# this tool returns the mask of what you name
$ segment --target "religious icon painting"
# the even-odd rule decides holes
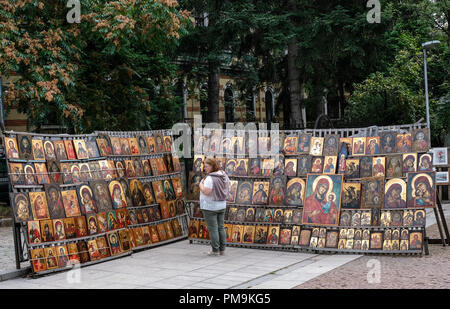
[[[362,156],[360,159],[360,178],[363,178],[372,177],[373,173],[372,168],[373,170],[373,157],[369,156]]]
[[[236,220],[234,221],[243,222],[245,221],[246,213],[246,207],[237,207],[236,218]]]
[[[406,184],[404,180],[400,178],[393,178],[386,182],[385,186],[384,209],[402,208],[406,208],[406,194],[407,196]]]
[[[425,153],[421,154],[419,154],[419,156],[417,166],[417,171],[420,172],[432,172],[433,170],[432,158],[431,154]]]
[[[410,153],[406,154],[403,154],[403,174],[406,175],[407,173],[416,172],[417,170],[417,153]]]
[[[273,174],[273,170],[275,166],[275,164],[274,159],[263,159],[262,166],[262,175],[265,176],[270,176]]]
[[[92,240],[88,240],[87,243],[88,251],[91,262],[92,261],[98,260],[102,258],[102,256],[99,250],[97,243],[95,239],[90,239]]]
[[[130,155],[139,155],[140,153],[140,151],[138,145],[137,139],[134,137],[130,137],[132,138],[127,138],[129,146],[130,151]]]
[[[44,256],[47,262],[46,268],[49,270],[58,268],[58,264],[56,247],[46,247],[42,250],[44,250]]]
[[[361,212],[357,211],[355,211],[354,213],[353,211],[351,222],[351,226],[356,227],[361,226]]]
[[[285,224],[292,224],[293,222],[293,210],[291,209],[285,209],[283,215],[283,219],[282,223]]]
[[[64,143],[62,140],[55,140],[54,142],[53,140],[54,151],[56,155],[56,160],[60,161],[61,160],[67,160],[67,156]]]
[[[63,220],[59,219],[56,219],[52,220],[53,224],[54,238],[55,241],[63,240],[66,239],[66,234],[64,228],[64,224]]]
[[[125,230],[121,230],[117,233],[119,233],[119,238],[121,249],[123,252],[127,252],[131,250],[131,239],[130,234],[128,229],[123,229]]]
[[[326,174],[335,174],[336,172],[337,160],[337,156],[325,156],[324,162],[323,173]]]
[[[385,157],[373,157],[372,160],[372,176],[375,177],[384,177],[385,175]]]
[[[373,250],[380,250],[382,249],[383,239],[383,233],[381,232],[373,232],[371,233],[370,244],[370,249]]]
[[[398,226],[402,226],[403,220],[403,211],[393,210],[395,211],[391,211],[391,226],[398,227]]]
[[[183,236],[183,233],[182,228],[178,220],[172,220],[171,222],[175,237],[179,237]]]
[[[77,252],[77,255],[80,263],[84,263],[89,262],[90,258],[89,259],[88,249],[86,241],[78,241],[77,243],[69,244],[68,243],[68,247],[69,252]],[[76,251],[75,251],[75,247],[76,247]],[[69,249],[69,248],[73,248],[71,249]]]
[[[278,226],[269,226],[268,229],[267,244],[270,245],[277,245],[279,241],[279,233],[280,227]]]
[[[198,231],[200,222],[197,220],[191,220],[189,221],[188,232],[189,238],[198,238]],[[228,242],[228,239],[227,240]]]
[[[342,208],[345,209],[355,209],[360,208],[361,187],[360,183],[353,182],[351,183],[344,183],[343,185]]]
[[[423,235],[422,232],[411,232],[409,235],[409,250],[422,250],[423,239]]]
[[[113,207],[112,208],[111,196],[110,196],[107,183],[103,180],[97,180],[95,181],[90,181],[89,184],[93,191],[94,198],[96,202],[98,212],[103,212],[111,210]]]
[[[361,226],[371,226],[372,224],[372,212],[369,210],[362,210],[361,213]]]
[[[243,230],[242,243],[251,244],[255,241],[254,240],[255,226],[248,225],[244,225],[246,226],[243,226]]]
[[[292,231],[291,228],[283,227],[280,230],[279,245],[290,245],[291,239],[291,235]]]
[[[323,172],[324,162],[324,157],[313,157],[312,160],[311,172],[314,173],[321,173]]]
[[[156,202],[158,203],[162,203],[166,201],[165,195],[166,196],[163,185],[162,181],[153,181],[152,184],[153,189],[155,197]],[[196,185],[195,183],[194,185]]]
[[[119,138],[120,148],[121,155],[132,155],[130,148],[129,142],[128,138]]]
[[[113,209],[116,209],[129,206],[128,205],[126,196],[126,192],[123,186],[122,182],[114,180],[108,183],[109,194],[111,198],[112,206]]]
[[[396,139],[396,152],[401,153],[408,153],[412,151],[412,138],[411,133],[407,133],[405,134],[397,134]]]
[[[146,204],[143,192],[142,184],[139,180],[135,179],[134,179],[130,181],[130,188],[132,201],[134,206],[142,206],[146,205]]]
[[[104,135],[99,135],[98,139],[97,137],[96,140],[96,141],[100,156],[103,157],[109,156],[113,154],[112,148],[109,141],[108,140],[108,136]]]
[[[255,211],[255,215],[254,222],[264,222],[265,210],[265,209],[261,207],[257,207]]]
[[[360,160],[358,159],[346,159],[345,164],[346,162],[345,175],[346,179],[350,179],[359,178]]]
[[[362,238],[362,230],[360,229],[356,229],[354,232],[354,239],[357,240],[361,240]]]
[[[297,154],[309,154],[310,150],[311,140],[311,134],[305,133],[301,133],[298,136]]]
[[[255,208],[253,207],[248,207],[245,211],[245,222],[254,222],[255,220]]]
[[[10,176],[11,182],[13,185],[20,185],[25,184],[24,170],[23,165],[22,163],[9,163],[10,172]],[[34,176],[30,173],[31,174],[30,177]]]
[[[255,227],[254,242],[256,244],[265,244],[267,241],[267,233],[268,227],[263,225],[258,225]]]
[[[300,246],[305,247],[309,246],[311,235],[311,230],[307,229],[303,229],[300,231],[299,244]]]
[[[303,209],[302,222],[304,224],[329,225],[337,225],[339,221],[339,217],[341,202],[343,175],[324,175],[308,174],[307,181],[306,197]]]
[[[48,242],[54,241],[55,239],[54,234],[54,230],[53,221],[51,220],[40,220],[39,222],[41,234],[41,239],[43,243]]]
[[[33,159],[32,146],[32,140],[30,135],[17,135],[17,140],[19,153],[19,157],[22,159],[27,160],[31,160]],[[12,154],[14,157],[14,152]]]
[[[168,170],[163,158],[161,157],[155,159],[156,164],[158,173],[158,175],[163,175],[168,173]]]
[[[51,219],[57,219],[64,218],[65,216],[65,212],[61,195],[58,185],[51,184],[51,185],[46,184],[44,187],[46,194],[48,207]]]
[[[77,158],[78,159],[88,159],[89,157],[89,156],[86,145],[85,140],[81,139],[72,140],[74,145]]]
[[[411,132],[412,139],[412,143],[411,147],[413,152],[426,152],[429,150],[430,146],[429,129],[427,128],[423,128],[421,129],[417,129]]]
[[[111,136],[110,138],[112,149],[112,154],[115,155],[122,155],[121,151],[121,149],[120,138],[118,137]],[[125,152],[123,155],[126,155]]]
[[[80,169],[79,164],[75,163],[74,163],[70,165],[70,170],[72,182],[74,184],[78,184],[82,182],[81,177]]]
[[[36,173],[36,179],[39,184],[48,184],[51,182],[49,177],[48,174],[47,168],[45,163],[34,163],[34,165]]]
[[[284,140],[284,144],[283,151],[285,155],[295,155],[297,150],[298,138],[297,136],[286,136]]]
[[[227,196],[226,201],[229,203],[234,203],[236,198],[237,189],[238,185],[238,181],[236,180],[230,180],[228,193]]]
[[[43,146],[43,141],[40,139],[32,139],[32,146],[33,156],[34,160],[45,160],[45,154]]]
[[[247,176],[248,172],[248,159],[236,159],[236,167],[234,171],[234,176]]]
[[[246,181],[239,181],[237,190],[236,203],[239,204],[251,204],[253,195],[253,183],[254,182],[245,180]],[[264,199],[264,195],[265,193],[265,198],[267,202],[268,190],[268,182],[260,182],[262,183],[258,183],[255,193],[258,192],[258,196],[255,197],[255,201],[259,201],[259,202],[263,203]],[[267,191],[266,193],[265,183],[267,183]],[[260,185],[262,185],[262,189],[261,190]]]
[[[30,205],[30,203],[27,192],[21,192],[19,193],[10,193],[10,198],[13,209],[14,214],[15,222],[19,223],[20,222],[25,222],[29,220],[33,220],[33,214]]]
[[[318,237],[312,236],[310,240],[310,242],[309,247],[314,248],[316,248],[318,245]]]
[[[402,155],[395,155],[391,156],[387,156],[386,159],[386,177],[391,178],[396,178],[401,177],[403,176],[402,159]]]
[[[258,151],[259,155],[268,155],[270,151],[270,137],[258,137],[257,142],[258,140]]]
[[[96,214],[95,213],[86,216],[87,224],[88,231],[89,235],[95,235],[95,234],[99,233],[98,223]]]
[[[88,155],[89,158],[96,158],[100,157],[99,151],[95,140],[91,139],[87,139],[85,142]]]
[[[274,210],[270,208],[266,208],[268,209],[265,209],[264,214],[264,218],[263,222],[273,222],[274,212]]]
[[[96,202],[94,199],[92,189],[87,185],[79,185],[77,188],[78,199],[79,201],[82,214],[90,214],[95,213],[98,211]]]
[[[352,213],[351,211],[343,210],[340,216],[340,226],[350,226],[351,224]]]
[[[312,157],[307,155],[300,155],[298,159],[298,163],[297,170],[298,176],[305,176],[309,173],[311,172],[311,165]]]
[[[153,192],[153,190],[150,183],[143,183],[142,186],[143,194],[145,202],[145,205],[150,205],[155,204],[155,200]]]
[[[78,250],[77,243],[73,242],[71,243],[67,243],[67,250],[69,261],[73,264],[77,264],[81,263],[81,262]]]
[[[279,208],[277,209],[275,209],[273,213],[273,222],[276,223],[282,223],[283,221],[283,213],[284,213],[283,209]]]
[[[108,226],[107,213],[105,212],[100,212],[96,214],[96,215],[98,230],[99,233],[104,233],[108,231],[109,230]]]
[[[40,228],[40,221],[36,220],[29,220],[31,221],[27,221],[28,242],[30,244],[34,244],[41,243],[42,239]]]
[[[55,250],[57,254],[58,266],[60,268],[66,267],[67,266],[69,262],[69,258],[67,249],[66,245],[60,245],[62,246],[57,246],[56,245]]]
[[[367,137],[366,140],[366,147],[365,154],[368,155],[375,155],[380,154],[380,137],[378,136],[374,136],[370,137]]]
[[[244,141],[244,137],[242,136],[234,136],[236,137],[232,137],[232,144],[233,150],[235,155],[243,155],[245,154]]]
[[[167,221],[163,223],[166,231],[167,233],[167,238],[170,239],[174,238],[175,237],[174,232],[172,228],[172,226],[170,222],[171,221]]]
[[[313,156],[321,156],[323,152],[324,137],[312,137],[311,139],[311,143],[310,150],[309,154]]]
[[[426,214],[424,210],[415,210],[414,213],[414,218],[413,223],[412,225],[416,227],[421,227],[425,226],[426,216]]]
[[[162,133],[158,132],[154,134],[155,141],[156,145],[156,152],[159,153],[164,153],[165,151],[165,147],[163,139],[163,137]]]
[[[32,210],[34,220],[50,219],[49,208],[48,210],[47,200],[45,194],[45,192],[29,192],[29,196],[31,208]]]
[[[190,200],[197,200],[199,199],[200,191],[199,186],[201,179],[202,181],[202,176],[201,174],[197,174],[193,172],[190,172],[189,175],[188,183],[187,198]],[[154,190],[155,194],[156,196],[156,190],[155,192]]]
[[[51,161],[47,161],[47,168],[50,180],[50,183],[55,184],[63,184],[63,181],[61,172],[61,168],[59,162],[55,160],[49,160]]]
[[[295,158],[286,158],[284,162],[284,174],[285,176],[294,177],[297,175],[297,159]]]
[[[6,157],[9,159],[18,159],[20,158],[18,149],[17,142],[16,138],[5,137],[4,140],[5,145],[5,149]]]
[[[81,181],[83,182],[87,182],[91,180],[92,178],[90,171],[89,164],[87,163],[80,163],[79,165],[80,169],[80,173]]]
[[[325,244],[325,248],[337,248],[339,233],[340,232],[334,231],[327,231],[327,234]]]
[[[436,195],[436,189],[435,172],[424,172],[422,173],[408,173],[407,178],[407,207],[424,207],[426,208],[431,207],[435,207]]]
[[[105,236],[101,236],[96,239],[96,240],[99,251],[101,255],[101,258],[103,258],[111,256],[110,248],[109,247],[106,240]]]
[[[47,263],[45,258],[44,257],[44,251],[43,247],[38,249],[31,249],[30,252],[30,260],[32,265],[33,271],[34,272],[36,273],[41,272],[47,270]]]
[[[396,151],[396,137],[397,133],[389,131],[385,132],[380,133],[380,153],[386,154],[395,153]]]
[[[285,204],[291,206],[303,206],[304,195],[305,189],[305,183],[303,179],[299,178],[291,178],[287,183],[286,187]]]
[[[274,166],[273,170],[272,175],[277,176],[281,176],[285,175],[284,169],[285,163],[284,164],[285,159],[283,155],[279,155],[275,157],[274,158]],[[295,170],[297,170],[297,162],[295,162]],[[296,160],[298,159],[293,159]],[[295,174],[294,176],[296,176]]]
[[[37,183],[35,176],[35,171],[34,166],[30,163],[26,163],[28,164],[24,164],[23,168],[24,176],[24,184],[27,185],[36,185]]]
[[[170,136],[164,136],[164,143],[165,151],[168,152],[172,152],[172,137]]]
[[[353,140],[352,151],[352,155],[355,156],[361,155],[365,155],[365,151],[366,139],[365,137],[354,137]]]
[[[270,185],[269,200],[269,204],[272,205],[284,205],[284,203],[286,192],[286,182],[285,177],[281,176],[276,176],[271,179]]]
[[[226,162],[225,168],[225,172],[230,176],[234,176],[236,167],[237,165],[237,160],[235,159],[227,159]],[[195,166],[194,169],[195,171]]]
[[[392,223],[391,211],[382,211],[381,213],[380,222],[380,226],[385,227],[389,227],[393,224]]]
[[[268,200],[269,194],[269,182],[267,181],[255,181],[253,184],[252,204],[255,205],[266,205]]]
[[[132,178],[136,177],[136,174],[133,162],[132,160],[124,160],[125,167],[125,171],[126,175],[128,178]]]
[[[352,153],[353,139],[354,138],[348,137],[341,137],[339,140],[340,149],[339,150],[339,157],[341,153],[345,153],[346,157],[353,154]]]
[[[362,189],[361,208],[381,208],[384,204],[384,178],[380,177],[375,177],[373,178],[366,178],[361,181]]]
[[[412,210],[404,210],[403,213],[403,226],[411,226],[413,225],[414,215],[414,211]]]
[[[323,154],[325,156],[337,156],[339,149],[339,135],[333,134],[329,134],[324,137],[324,141]]]

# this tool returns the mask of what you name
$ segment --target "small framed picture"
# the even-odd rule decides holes
[[[433,157],[433,165],[437,166],[442,165],[447,165],[448,163],[448,149],[446,148],[434,148],[432,149]]]
[[[444,171],[442,172],[436,172],[436,184],[449,184],[449,171]]]

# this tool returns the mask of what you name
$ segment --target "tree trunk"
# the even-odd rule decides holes
[[[218,64],[211,62],[209,63],[208,82],[208,103],[207,118],[204,122],[212,122],[219,123],[219,88],[220,82],[219,84],[220,79],[219,78],[220,68]]]
[[[289,41],[288,46],[288,78],[289,84],[290,106],[290,125],[291,129],[298,129],[304,127],[301,112],[301,102],[300,79],[300,74],[296,62],[298,56],[298,52],[297,39],[294,37]],[[287,4],[289,11],[293,12],[297,10],[296,0],[288,0]],[[295,27],[295,21],[291,21],[294,27]]]

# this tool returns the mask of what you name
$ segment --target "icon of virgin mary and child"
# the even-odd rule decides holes
[[[338,208],[336,204],[337,198],[335,193],[333,193],[333,181],[328,177],[317,177],[313,184],[313,194],[307,197],[305,202],[304,219],[304,223],[311,223],[329,225],[333,225],[337,224],[338,212]]]

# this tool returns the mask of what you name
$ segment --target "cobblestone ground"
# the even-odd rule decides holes
[[[358,259],[324,274],[296,287],[300,289],[396,289],[414,288],[425,289],[450,288],[450,247],[439,245],[429,245],[430,255],[421,257],[407,256],[364,256]],[[379,283],[369,283],[367,279],[369,271],[374,270],[373,261],[368,265],[369,260],[376,260],[380,262],[380,272]],[[427,228],[427,235],[431,238],[439,238],[439,234],[437,225],[433,225]],[[450,219],[447,219],[447,223],[450,227]]]
[[[12,227],[0,227],[0,273],[7,271],[15,270],[16,268],[14,248],[13,235]],[[31,265],[27,262],[21,264],[21,267],[25,267]]]

